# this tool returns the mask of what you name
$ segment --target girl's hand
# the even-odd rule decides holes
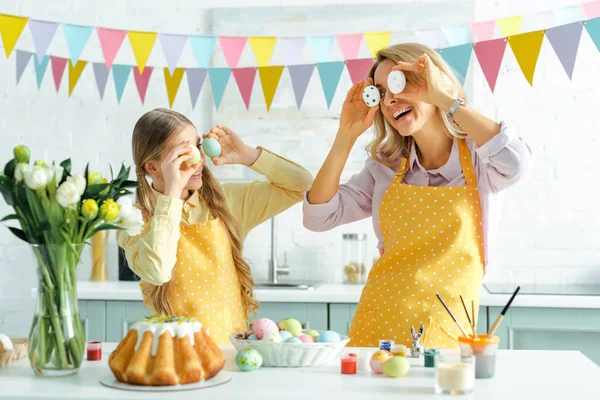
[[[408,71],[414,72],[420,75],[425,79],[426,83],[423,87],[420,88],[420,100],[438,107],[441,108],[446,104],[449,94],[444,90],[442,74],[438,67],[435,65],[427,54],[423,54],[418,58],[414,64],[399,61],[397,66],[393,67],[393,70]]]
[[[183,191],[192,175],[203,167],[205,161],[203,157],[196,165],[190,166],[185,163],[187,160],[192,159],[191,149],[192,143],[188,141],[184,141],[172,149],[167,155],[161,164],[161,170],[165,186],[165,195],[173,197],[180,198]]]
[[[227,127],[223,125],[216,125],[209,133],[202,135],[203,139],[210,137],[217,139],[221,147],[221,156],[211,159],[216,166],[230,164],[239,164],[247,166],[251,166],[257,160],[261,153],[261,150],[248,146],[241,140],[237,134]]]
[[[369,77],[366,81],[359,82],[352,86],[348,92],[341,111],[339,127],[339,132],[348,136],[353,140],[355,140],[370,127],[373,123],[375,115],[379,107],[370,107],[366,105],[362,97],[364,88],[374,83]]]

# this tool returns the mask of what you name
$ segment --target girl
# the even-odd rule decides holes
[[[398,343],[411,345],[410,327],[424,324],[425,332],[421,342],[428,348],[457,347],[456,339],[460,332],[437,298],[437,292],[469,333],[469,324],[460,299],[461,294],[470,311],[472,301],[477,315],[480,289],[486,266],[490,258],[487,252],[495,226],[492,217],[498,213],[497,194],[519,180],[530,166],[531,154],[525,142],[516,136],[513,128],[506,122],[496,123],[465,104],[465,93],[448,65],[433,49],[419,44],[399,44],[380,51],[366,81],[358,83],[349,90],[341,113],[339,129],[333,146],[304,201],[304,226],[313,231],[323,231],[371,216],[381,256],[371,270],[349,332],[350,346],[377,346],[378,339],[393,339]],[[368,148],[370,155],[363,170],[340,187],[339,181],[345,162],[356,139],[374,123],[376,135]],[[406,76],[406,88],[396,96],[387,89],[387,77],[394,70],[401,70]],[[374,84],[381,91],[381,101],[378,107],[369,108],[362,100],[363,88]]]
[[[207,328],[216,344],[228,343],[228,335],[235,331],[247,330],[246,317],[259,306],[253,295],[253,280],[250,267],[242,256],[242,243],[251,229],[302,200],[303,194],[310,186],[313,178],[305,169],[262,148],[251,148],[227,127],[219,125],[203,136],[217,138],[223,150],[220,157],[212,159],[215,165],[242,164],[266,176],[269,182],[235,183],[220,185],[205,166],[205,154],[201,151],[201,161],[191,167],[186,161],[192,159],[191,146],[199,146],[200,140],[192,123],[184,115],[165,109],[156,109],[143,115],[135,126],[132,140],[133,154],[138,182],[137,201],[146,223],[142,233],[136,236],[118,235],[118,243],[125,251],[128,262],[134,272],[140,276],[144,302],[156,313],[195,317]]]

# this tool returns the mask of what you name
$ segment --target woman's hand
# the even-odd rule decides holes
[[[239,164],[247,166],[253,165],[260,155],[262,150],[250,147],[245,144],[235,132],[223,125],[217,125],[209,133],[202,135],[203,139],[210,137],[217,139],[221,147],[221,155],[211,159],[216,166],[230,164]]]
[[[182,193],[186,186],[191,176],[204,166],[204,157],[195,165],[191,166],[183,165],[187,160],[195,158],[191,153],[192,142],[184,141],[172,149],[167,155],[161,164],[161,171],[165,186],[165,195],[177,198],[180,198]]]
[[[366,81],[359,82],[352,86],[348,92],[345,100],[343,104],[340,117],[339,130],[338,134],[347,135],[353,142],[372,125],[374,120],[375,115],[379,107],[370,107],[365,104],[362,96],[364,88],[374,83],[369,77]]]

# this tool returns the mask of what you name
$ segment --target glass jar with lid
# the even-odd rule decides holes
[[[365,284],[367,277],[367,234],[345,233],[343,236],[342,250],[343,270],[343,284]]]

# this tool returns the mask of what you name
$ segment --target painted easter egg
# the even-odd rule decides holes
[[[408,360],[404,357],[399,356],[395,356],[388,359],[383,363],[382,368],[383,373],[388,376],[393,377],[403,377],[409,372],[410,368],[410,364]]]
[[[256,370],[261,367],[263,362],[263,358],[261,354],[255,349],[251,348],[247,348],[239,351],[236,356],[236,364],[240,370],[247,372]]]
[[[300,334],[302,335],[298,336],[298,339],[304,343],[314,343],[314,341],[313,337],[310,336],[305,334]]]
[[[279,330],[275,322],[267,318],[261,318],[254,322],[252,330],[255,335],[256,335],[258,339],[262,339],[265,334],[269,332],[278,332]]]
[[[383,374],[383,363],[389,359],[393,357],[392,353],[386,350],[379,350],[373,354],[370,360],[370,366],[372,370],[378,374]]]
[[[280,321],[278,326],[280,330],[284,330],[290,332],[293,336],[297,337],[298,336],[302,333],[302,327],[301,323],[297,320],[292,318],[288,318],[281,321]]]
[[[378,89],[374,86],[371,85],[364,88],[362,96],[364,101],[367,106],[372,107],[379,105],[381,99],[381,95]]]
[[[208,157],[211,158],[215,158],[220,156],[221,152],[221,146],[217,139],[210,137],[208,137],[203,140],[202,145],[203,150]]]
[[[283,330],[279,332],[279,333],[283,341],[285,341],[290,338],[294,337],[291,333],[285,330]]]
[[[273,343],[279,343],[283,342],[283,340],[279,333],[280,332],[268,332],[263,336],[262,341]]]
[[[322,332],[321,332],[316,341],[318,342],[327,343],[334,342],[338,342],[341,340],[340,336],[337,332],[333,331],[324,331]]]
[[[190,146],[191,150],[190,155],[194,157],[193,158],[186,160],[186,163],[190,165],[194,165],[201,161],[201,155],[199,149],[195,146]]]

